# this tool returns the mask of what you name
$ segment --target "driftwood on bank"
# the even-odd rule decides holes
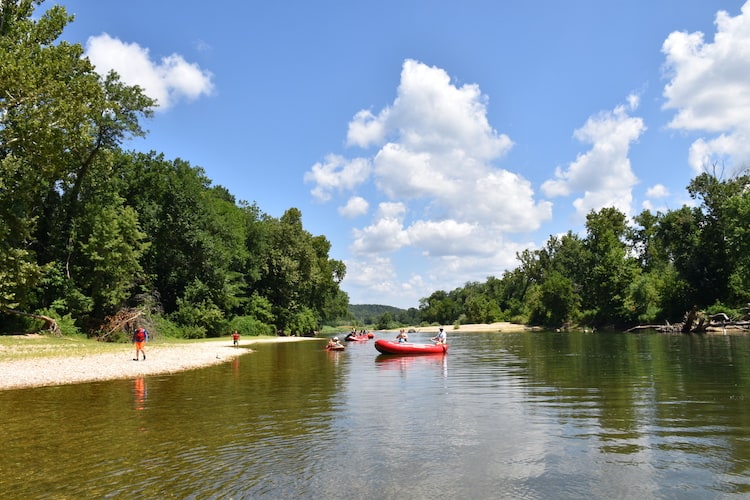
[[[57,336],[62,336],[62,333],[55,319],[45,315],[29,313],[5,307],[0,307],[0,311],[10,314],[33,318],[43,322],[43,328],[39,331],[48,331]]]
[[[642,330],[653,330],[663,333],[683,333],[687,334],[700,333],[707,333],[746,332],[750,332],[750,319],[747,315],[739,319],[732,319],[724,312],[711,315],[707,315],[693,307],[690,311],[686,312],[683,322],[672,324],[668,322],[664,324],[640,325],[628,329],[627,332]]]
[[[136,324],[136,321],[144,316],[144,310],[137,308],[122,308],[115,315],[106,317],[104,323],[101,327],[97,338],[101,341],[111,341],[113,335],[119,332],[128,332],[132,330],[132,326]]]

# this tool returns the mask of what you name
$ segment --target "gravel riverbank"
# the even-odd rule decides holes
[[[122,349],[102,354],[84,355],[76,355],[72,353],[60,356],[0,361],[0,390],[60,385],[105,380],[119,379],[178,372],[226,362],[238,356],[252,352],[251,345],[260,343],[316,340],[312,338],[298,337],[280,337],[268,339],[241,339],[239,348],[233,347],[231,338],[207,342],[188,343],[180,345],[160,345],[156,343],[149,343],[146,348],[147,360],[134,361],[134,350],[131,344],[123,344]]]

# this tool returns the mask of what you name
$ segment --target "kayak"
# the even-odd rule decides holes
[[[328,346],[327,345],[326,350],[331,351],[341,351],[345,350],[345,346],[343,345],[337,345],[335,346]]]
[[[375,340],[375,348],[380,352],[384,354],[426,354],[447,353],[448,348],[448,344],[425,344],[405,342],[400,342],[382,339]]]

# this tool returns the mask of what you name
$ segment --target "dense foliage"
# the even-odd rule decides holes
[[[748,313],[750,293],[750,177],[747,172],[722,181],[716,174],[702,173],[691,181],[687,189],[696,206],[655,213],[645,210],[630,221],[618,209],[606,208],[587,216],[585,236],[580,237],[572,233],[550,237],[543,248],[518,253],[519,266],[500,278],[490,277],[483,283],[469,283],[450,292],[437,291],[420,301],[420,321],[431,323],[483,323],[497,321],[511,321],[557,327],[569,325],[585,325],[593,327],[625,326],[681,321],[686,311],[694,307],[711,312],[722,311],[736,318]]]
[[[475,281],[450,292],[436,291],[409,310],[368,305],[347,312],[348,296],[338,287],[346,272],[344,262],[329,258],[330,241],[305,231],[299,209],[291,208],[279,218],[268,216],[256,205],[237,201],[226,188],[212,185],[203,170],[179,159],[169,160],[154,151],[148,154],[124,151],[121,146],[128,138],[145,135],[140,121],[151,116],[155,103],[140,88],[123,84],[115,73],[98,76],[79,45],[57,40],[71,19],[63,7],[53,6],[39,17],[33,14],[39,0],[0,0],[0,331],[19,331],[32,327],[29,314],[97,334],[112,317],[128,318],[131,310],[146,313],[160,330],[190,337],[214,336],[235,328],[244,333],[308,333],[338,318],[383,328],[409,324],[483,323],[506,320],[557,327],[574,324],[602,327],[681,320],[686,311],[695,307],[740,315],[750,299],[750,180],[746,172],[726,179],[707,173],[697,176],[686,189],[696,203],[662,213],[643,212],[632,219],[612,207],[588,214],[585,235],[567,234],[550,237],[543,248],[518,253],[519,267],[481,283]]]
[[[144,135],[140,120],[151,116],[155,103],[137,87],[124,85],[114,72],[102,78],[83,55],[82,46],[57,40],[71,19],[63,7],[53,6],[37,18],[32,0],[0,0],[0,249],[0,331],[18,331],[29,327],[28,313],[59,318],[75,318],[77,327],[94,334],[120,310],[140,310],[164,331],[182,332],[191,338],[224,334],[230,327],[242,329],[244,333],[308,333],[319,328],[322,322],[345,315],[349,297],[338,287],[346,272],[343,262],[329,258],[330,244],[324,236],[313,236],[303,228],[301,211],[291,208],[279,219],[264,214],[258,206],[236,201],[224,187],[212,185],[202,169],[181,160],[169,160],[154,152],[147,154],[123,151],[121,145],[127,138]]]

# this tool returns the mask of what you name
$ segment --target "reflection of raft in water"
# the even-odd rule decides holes
[[[448,344],[428,344],[404,342],[400,342],[382,339],[375,340],[375,348],[380,352],[384,354],[446,354],[448,349]]]
[[[448,357],[442,353],[431,353],[433,354],[411,355],[378,354],[375,358],[376,366],[380,369],[390,370],[391,369],[398,369],[403,370],[409,368],[442,367],[447,369],[447,361]]]

